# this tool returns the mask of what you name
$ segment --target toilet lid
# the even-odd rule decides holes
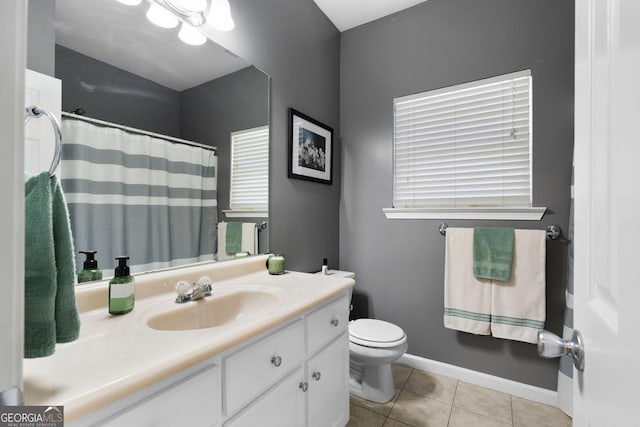
[[[359,319],[349,323],[349,333],[351,337],[359,340],[377,343],[390,343],[402,340],[405,336],[404,331],[399,327],[391,323],[385,321],[374,319]]]

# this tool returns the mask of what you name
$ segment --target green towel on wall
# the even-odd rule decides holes
[[[28,358],[43,357],[53,354],[56,342],[61,343],[73,341],[78,338],[80,325],[76,304],[74,287],[75,279],[74,253],[67,208],[62,191],[56,177],[50,177],[47,171],[29,179],[25,185],[25,307],[24,356]]]
[[[228,222],[226,229],[226,235],[225,252],[229,254],[233,254],[237,253],[241,251],[242,233],[242,222]]]
[[[509,281],[511,277],[514,241],[514,228],[478,227],[474,228],[473,243],[473,273],[475,277],[503,281]]]

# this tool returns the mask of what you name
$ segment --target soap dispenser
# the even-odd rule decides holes
[[[327,258],[323,258],[323,263],[321,271],[323,275],[328,275],[328,260]]]
[[[80,251],[79,253],[85,254],[86,258],[83,264],[83,270],[77,273],[78,283],[98,280],[102,280],[102,270],[99,270],[97,260],[95,260],[95,255],[98,251]]]
[[[109,283],[109,313],[114,315],[125,314],[133,310],[135,299],[134,277],[130,275],[130,270],[127,264],[128,256],[121,256],[114,258],[119,262],[115,269],[114,277]]]

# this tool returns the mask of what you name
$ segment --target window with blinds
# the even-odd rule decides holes
[[[530,70],[524,71],[394,99],[394,208],[530,208],[532,201],[531,168],[532,134],[531,93],[532,83]]]
[[[231,133],[231,154],[230,207],[231,211],[261,211],[266,214],[268,207],[268,169],[269,147],[269,129],[267,125],[257,128],[239,131]]]

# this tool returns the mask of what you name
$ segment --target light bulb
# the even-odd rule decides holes
[[[228,0],[212,0],[210,11],[206,21],[214,28],[221,31],[230,31],[234,29],[235,25],[231,15],[230,6]]]
[[[187,23],[183,23],[181,28],[178,34],[179,38],[185,43],[192,45],[201,45],[205,43],[207,39],[204,35],[200,33],[197,29]]]
[[[146,14],[147,18],[153,23],[158,26],[164,28],[173,28],[177,26],[179,22],[178,18],[177,18],[171,13],[157,4],[151,4],[151,5]]]
[[[126,5],[131,6],[136,6],[140,4],[142,0],[116,0],[119,2]]]

